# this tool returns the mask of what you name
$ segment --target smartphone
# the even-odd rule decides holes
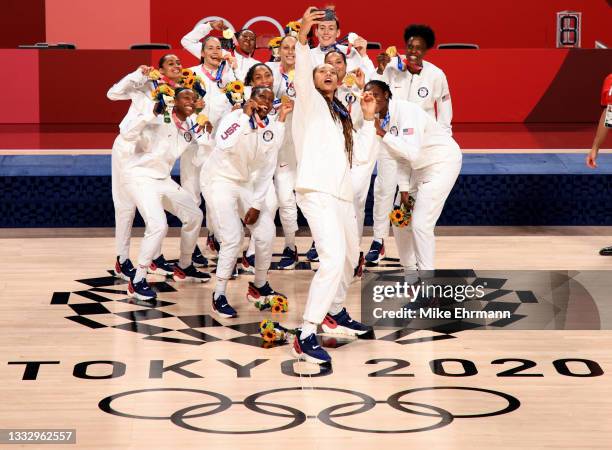
[[[234,43],[232,39],[227,39],[220,37],[222,38],[219,38],[221,45],[222,49],[229,51],[231,51],[235,49]]]
[[[336,19],[335,10],[331,9],[314,9],[310,11],[313,12],[313,11],[320,12],[325,12],[325,15],[322,21],[335,21]]]

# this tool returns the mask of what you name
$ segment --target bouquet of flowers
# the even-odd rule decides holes
[[[294,37],[297,37],[301,28],[301,23],[298,21],[292,21],[288,23],[287,23],[284,30],[286,35],[290,35]]]
[[[288,300],[283,294],[277,294],[268,299],[268,297],[261,301],[257,301],[253,304],[261,311],[269,309],[274,313],[284,313],[288,311]]]
[[[227,97],[232,105],[245,103],[244,93],[245,88],[243,81],[237,80],[228,83],[225,88],[225,92]]]
[[[277,322],[274,322],[268,319],[266,319],[261,322],[259,326],[260,330],[260,334],[265,344],[280,343],[286,342],[289,334],[295,334],[295,330],[291,330],[284,327]]]
[[[204,83],[201,77],[195,74],[191,69],[186,68],[182,70],[181,75],[181,79],[179,82],[180,86],[185,88],[194,90],[200,97],[204,97],[206,95],[206,91],[204,87]]]
[[[280,59],[279,48],[280,50],[280,42],[282,38],[283,37],[273,37],[268,43],[268,47],[271,52],[273,60],[275,61],[279,61]]]
[[[391,221],[392,225],[401,228],[403,228],[409,225],[411,221],[413,208],[414,208],[415,200],[412,196],[409,196],[408,206],[402,203],[398,206],[394,206],[394,208],[389,214],[389,218]]]
[[[169,107],[172,107],[174,104],[174,99],[175,91],[169,85],[165,84],[158,84],[151,94],[152,98],[156,103],[155,110],[157,114],[164,114],[164,122],[170,123]]]

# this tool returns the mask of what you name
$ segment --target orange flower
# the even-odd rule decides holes
[[[263,335],[263,338],[265,342],[274,342],[276,338],[276,335],[274,331],[267,330]]]
[[[282,306],[278,304],[274,304],[276,305],[272,306],[272,312],[274,313],[278,313],[282,312]]]

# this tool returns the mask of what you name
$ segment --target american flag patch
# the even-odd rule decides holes
[[[414,133],[414,128],[405,128],[407,129],[403,129],[403,135],[413,135]]]
[[[445,94],[447,95],[442,96],[441,100],[444,101],[450,100],[450,94]]]

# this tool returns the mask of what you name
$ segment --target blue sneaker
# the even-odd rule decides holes
[[[248,301],[254,303],[258,302],[261,304],[269,303],[273,296],[280,296],[286,299],[288,298],[284,294],[277,292],[273,290],[267,281],[263,287],[257,288],[253,282],[248,282],[248,290],[246,296]]]
[[[132,263],[129,258],[122,264],[119,261],[119,256],[117,256],[114,271],[115,276],[124,280],[129,281],[133,279],[135,275],[136,271]]]
[[[193,264],[186,268],[185,269],[181,268],[176,264],[173,270],[173,277],[174,281],[179,282],[183,282],[183,281],[204,283],[210,281],[211,277],[208,273],[201,272],[197,270]]]
[[[354,336],[366,339],[371,339],[374,337],[373,328],[356,321],[351,318],[344,307],[338,314],[334,315],[327,314],[322,323],[322,329],[325,334],[332,334]]]
[[[157,296],[157,295],[148,284],[146,278],[143,278],[140,282],[134,283],[130,280],[127,293],[129,297],[134,297],[139,300],[154,300]]]
[[[212,308],[214,312],[218,314],[220,317],[227,318],[237,318],[237,312],[229,304],[225,295],[221,295],[215,300],[213,292]]]
[[[198,245],[197,244],[192,255],[192,261],[193,265],[197,268],[204,267],[208,267],[208,261],[206,257],[204,257]]]
[[[242,261],[241,263],[244,271],[248,273],[255,274],[255,254],[247,256],[245,251],[245,253],[243,253]]]
[[[375,241],[373,241],[369,251],[365,257],[366,262],[373,264],[378,264],[383,258],[385,254],[384,239],[382,243]]]
[[[306,257],[309,261],[314,262],[319,262],[319,259],[317,251],[315,246],[315,242],[313,240],[311,247],[306,254]]]
[[[292,249],[289,247],[285,247],[280,261],[278,265],[278,270],[294,270],[298,262],[298,255],[297,246]]]
[[[166,276],[172,276],[174,272],[174,267],[167,262],[162,254],[157,258],[153,260],[147,269],[148,274],[154,274]]]
[[[310,335],[303,340],[300,338],[301,330],[298,330],[298,334],[295,336],[292,351],[293,355],[300,360],[316,364],[323,364],[331,362],[331,357],[320,345],[315,334],[314,333]]]

